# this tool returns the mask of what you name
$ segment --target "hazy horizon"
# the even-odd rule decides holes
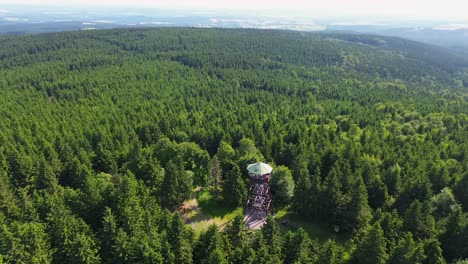
[[[85,0],[70,0],[66,2],[55,0],[7,0],[0,4],[0,12],[8,13],[7,6],[20,8],[23,6],[62,9],[80,9],[84,11],[103,8],[114,9],[130,8],[143,10],[148,8],[199,13],[245,14],[250,15],[282,17],[327,18],[343,19],[350,18],[356,18],[380,20],[391,19],[413,21],[430,21],[467,22],[468,18],[466,12],[468,5],[465,1],[457,0],[435,1],[424,1],[420,0],[410,1],[397,0],[389,1],[376,1],[368,0],[346,1],[338,0],[316,1],[291,0],[285,1],[259,0],[255,1],[241,0],[228,0],[224,1],[206,0],[195,1],[185,0],[174,1],[164,0],[136,0],[132,1],[124,0],[103,0],[99,1]]]

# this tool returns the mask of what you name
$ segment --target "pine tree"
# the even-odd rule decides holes
[[[43,224],[36,222],[30,222],[22,223],[15,221],[8,225],[4,224],[0,226],[0,256],[2,256],[5,263],[30,263],[34,264],[51,263],[54,250],[50,247],[49,237]]]
[[[172,218],[171,225],[168,235],[168,240],[171,245],[173,252],[175,256],[175,263],[188,264],[192,264],[192,246],[191,248],[192,235],[191,230],[187,230],[186,227],[179,214],[174,214]]]
[[[442,254],[442,250],[440,247],[440,243],[439,241],[435,239],[431,239],[431,240],[425,242],[424,252],[425,252],[426,257],[423,263],[426,264],[445,264],[446,262]]]
[[[381,180],[379,175],[375,175],[370,181],[367,187],[369,204],[373,209],[379,208],[384,206],[387,200],[388,193],[387,192],[387,188]]]
[[[332,168],[332,169],[326,179],[322,190],[321,199],[321,203],[324,209],[325,216],[329,223],[338,224],[338,217],[340,205],[341,205],[342,195],[340,191],[341,185],[337,173],[336,168]]]
[[[99,251],[99,247],[96,239],[88,226],[83,220],[74,216],[66,209],[62,207],[63,208],[54,208],[47,218],[49,228],[49,232],[51,235],[51,245],[57,249],[57,254],[54,255],[54,261],[65,263],[100,263],[101,259],[98,253]]]
[[[295,189],[294,190],[293,203],[293,207],[296,212],[300,215],[307,216],[310,214],[310,203],[309,199],[312,194],[311,191],[310,193],[312,187],[310,179],[308,175],[303,175],[301,174],[298,179],[297,185]]]
[[[256,249],[256,257],[254,263],[265,264],[280,264],[281,262],[280,258],[275,252],[271,252],[264,238],[262,233],[259,233],[256,243],[255,247]]]
[[[398,264],[413,263],[417,264],[418,263],[422,263],[425,257],[424,253],[424,249],[420,243],[414,241],[412,234],[408,232],[402,237],[395,248],[393,249],[388,261],[388,264]]]
[[[405,230],[409,231],[413,233],[415,238],[420,240],[432,238],[435,233],[435,220],[432,214],[432,207],[429,201],[422,203],[417,200],[415,200],[410,206],[405,214],[404,225]]]
[[[379,223],[377,221],[370,229],[366,235],[363,239],[358,245],[356,250],[352,254],[351,258],[350,263],[361,264],[385,264],[388,257],[386,250],[386,240],[383,234],[383,230],[381,228]]]
[[[465,258],[468,254],[468,223],[464,216],[462,209],[459,207],[455,207],[451,214],[448,216],[447,221],[445,227],[446,231],[440,236],[441,248],[442,248],[445,259],[450,262],[456,259],[460,259]]]
[[[266,223],[263,227],[261,232],[265,241],[268,246],[269,253],[272,255],[276,255],[279,259],[283,259],[282,254],[282,237],[280,231],[280,229],[276,220],[270,215],[267,218]]]
[[[351,187],[349,192],[349,201],[345,204],[341,206],[340,211],[340,216],[339,223],[343,231],[357,231],[366,226],[369,222],[371,218],[371,212],[369,206],[368,207],[367,191],[361,177],[357,177]]]
[[[103,259],[108,260],[112,258],[113,256],[117,255],[114,251],[116,236],[117,238],[118,229],[116,221],[111,209],[106,206],[104,213],[102,221],[102,229],[100,233],[101,241],[102,242],[101,249],[101,255]]]
[[[229,168],[229,170],[225,171],[225,175],[226,180],[224,181],[223,192],[223,198],[226,204],[234,207],[243,206],[247,199],[247,189],[245,183],[242,178],[242,175],[239,168],[236,164],[231,162]]]
[[[320,249],[320,251],[318,257],[318,264],[338,264],[343,263],[342,254],[342,253],[339,248],[334,241],[329,239],[324,243]]]
[[[215,232],[212,237],[207,250],[206,255],[204,255],[204,260],[201,262],[204,264],[228,264],[228,255],[226,252],[226,246],[221,233],[217,232]]]
[[[389,212],[382,212],[380,208],[374,214],[375,219],[374,222],[379,222],[384,233],[384,235],[387,240],[388,248],[393,248],[398,242],[398,240],[401,236],[401,231],[403,226],[403,222],[399,215],[397,210],[395,209]]]
[[[210,176],[213,187],[213,191],[215,195],[216,200],[218,196],[220,191],[221,183],[222,170],[221,169],[221,164],[216,154],[211,160],[209,166]]]
[[[315,242],[311,241],[309,237],[305,231],[300,227],[297,232],[293,233],[290,232],[286,234],[284,246],[285,247],[283,251],[285,256],[284,263],[313,263],[317,259],[318,248]]]
[[[433,193],[437,193],[440,192],[443,188],[447,186],[450,180],[449,172],[447,167],[444,161],[441,160],[437,162],[432,164],[431,167],[429,171],[429,179],[431,180]]]
[[[312,217],[318,219],[322,216],[322,212],[324,208],[322,204],[321,203],[321,194],[322,190],[321,181],[320,170],[318,167],[315,171],[314,175],[312,175],[310,182],[310,187],[308,193],[307,203],[309,212]]]
[[[218,228],[217,226],[213,224],[213,225],[209,226],[207,230],[201,233],[199,237],[194,246],[193,253],[193,262],[196,264],[200,264],[204,262],[209,254],[208,250],[212,240],[213,240],[215,236],[218,232]]]
[[[244,216],[242,215],[237,215],[232,221],[226,228],[224,232],[227,236],[229,240],[230,244],[238,248],[243,248],[248,245],[247,244],[247,237],[244,222]]]
[[[167,164],[163,181],[161,187],[160,191],[161,203],[164,207],[173,209],[179,205],[185,200],[189,198],[191,194],[192,182],[191,178],[187,176],[184,169],[182,160],[179,155],[175,160],[170,160]]]
[[[388,189],[388,193],[392,195],[397,196],[401,190],[401,168],[397,163],[389,168],[385,174],[384,179],[384,181]]]
[[[465,172],[457,183],[455,188],[454,189],[455,194],[457,199],[460,203],[465,211],[468,211],[468,172]]]
[[[271,177],[270,184],[271,190],[274,197],[273,201],[276,205],[280,206],[284,206],[289,204],[294,194],[294,190],[295,186],[291,171],[285,166],[278,166],[273,172]]]

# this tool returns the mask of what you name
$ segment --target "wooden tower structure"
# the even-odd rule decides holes
[[[250,183],[248,200],[247,200],[244,220],[248,229],[260,229],[266,222],[268,214],[272,213],[272,205],[271,207],[272,198],[269,184],[272,168],[267,164],[259,162],[257,163],[251,164],[246,168],[249,171]]]

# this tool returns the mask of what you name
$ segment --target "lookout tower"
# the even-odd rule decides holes
[[[269,165],[264,163],[258,162],[259,163],[249,164],[247,168],[251,182],[249,190],[249,196],[246,205],[245,215],[244,220],[246,224],[247,228],[254,229],[260,229],[266,222],[267,215],[272,212],[271,205],[272,200],[269,183],[270,178],[272,170],[272,167]]]

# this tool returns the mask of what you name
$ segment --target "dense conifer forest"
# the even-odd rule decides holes
[[[444,49],[402,39],[367,35],[305,33],[290,31],[162,28],[158,29],[121,29],[0,37],[0,263],[321,263],[466,263],[468,256],[468,59]],[[212,226],[202,231],[193,230],[176,209],[199,187],[210,194],[215,204],[232,209],[245,206],[248,182],[246,166],[257,161],[273,164],[272,187],[275,211],[285,210],[306,222],[318,223],[333,234],[329,239],[318,239],[299,226],[286,228],[272,216],[261,231],[245,230],[241,214],[223,227]]]

